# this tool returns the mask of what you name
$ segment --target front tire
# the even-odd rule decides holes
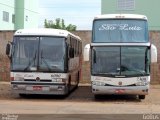
[[[138,95],[139,99],[145,99],[145,95],[139,95],[139,97]]]
[[[100,99],[100,95],[95,94],[94,96],[95,100],[98,99]]]
[[[26,94],[21,94],[20,92],[19,96],[22,97],[26,97]]]
[[[67,87],[67,94],[68,96],[71,90],[71,77],[69,77],[69,81]]]
[[[78,88],[79,80],[80,82],[80,76],[78,71],[77,78],[76,88]]]

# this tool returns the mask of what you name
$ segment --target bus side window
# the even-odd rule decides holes
[[[68,52],[67,52],[69,59],[70,57],[70,53],[69,55],[70,51],[69,53],[71,46],[71,37],[68,37],[67,40]]]
[[[74,54],[76,58],[76,42],[74,38]]]
[[[71,38],[69,51],[69,56],[70,58],[74,58],[74,41],[72,37]]]
[[[77,58],[77,43],[76,39],[74,39],[75,43],[75,55]]]
[[[79,54],[82,54],[82,43],[80,41],[79,46]]]
[[[77,53],[79,56],[79,48],[80,44],[79,46],[79,41],[77,41],[78,45],[77,46],[77,51],[78,49]]]

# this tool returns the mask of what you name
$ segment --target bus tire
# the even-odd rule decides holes
[[[139,97],[138,95],[139,99],[145,99],[145,95],[139,95]]]
[[[69,94],[71,90],[71,77],[70,75],[69,80],[67,87],[67,94]]]
[[[95,94],[94,97],[96,99],[100,99],[100,95]]]
[[[20,97],[26,97],[26,94],[19,94]]]
[[[76,87],[77,89],[80,79],[80,75],[78,70],[77,79],[77,83]]]

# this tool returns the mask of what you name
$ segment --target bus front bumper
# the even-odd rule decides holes
[[[17,82],[11,82],[11,88],[13,93],[20,94],[40,94],[44,95],[42,94],[46,95],[44,94],[49,95],[64,95],[68,93],[68,92],[67,88],[68,89],[66,84],[62,83],[57,84],[59,83],[54,84],[56,83],[34,83],[36,84],[32,83],[27,83],[23,82],[25,83],[21,82],[23,83]]]
[[[132,86],[126,87],[126,86],[124,87],[120,86],[122,87],[108,86],[100,86],[92,85],[92,93],[97,94],[112,94],[117,95],[115,94],[120,95],[127,95],[125,94],[132,95],[146,95],[148,94],[149,86],[150,85],[144,86]]]

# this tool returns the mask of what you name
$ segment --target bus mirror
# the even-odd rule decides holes
[[[156,63],[157,61],[157,49],[155,45],[151,44],[151,63]]]
[[[84,50],[84,61],[89,61],[89,57],[90,49],[90,44],[86,44],[88,45],[85,45]]]
[[[12,46],[11,43],[8,43],[6,46],[6,54],[10,59],[11,55],[11,50]]]
[[[70,48],[69,51],[69,56],[70,58],[74,58],[74,48]]]

